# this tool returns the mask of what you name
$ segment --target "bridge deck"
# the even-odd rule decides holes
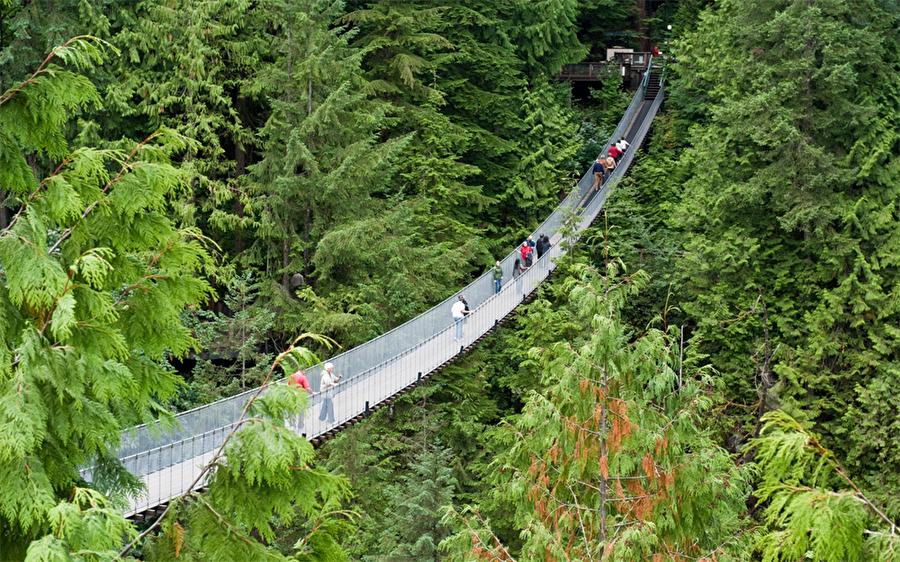
[[[647,76],[609,142],[625,136],[632,146],[601,190],[592,192],[593,177],[586,173],[571,194],[535,232],[550,234],[553,245],[547,253],[522,275],[513,281],[510,274],[515,251],[502,260],[506,280],[499,294],[494,294],[493,283],[489,272],[429,311],[384,335],[331,359],[336,373],[344,375],[333,399],[335,420],[331,423],[319,419],[321,396],[312,396],[304,420],[294,420],[294,430],[316,443],[362,417],[365,412],[401,393],[459,356],[464,349],[476,343],[519,305],[555,268],[554,259],[565,253],[559,230],[567,207],[577,207],[582,218],[579,231],[588,227],[598,215],[616,180],[625,174],[645,136],[664,96],[662,89],[653,101],[643,101]],[[159,434],[143,426],[124,432],[120,459],[131,472],[143,479],[147,487],[146,493],[131,500],[126,516],[131,516],[167,502],[171,498],[185,493],[237,422],[244,405],[255,390],[177,415],[180,428],[172,433]],[[462,341],[456,341],[450,308],[459,293],[465,293],[474,310],[464,322]],[[307,374],[314,389],[318,388],[321,370],[307,369]],[[84,469],[84,476],[90,480],[90,469]]]

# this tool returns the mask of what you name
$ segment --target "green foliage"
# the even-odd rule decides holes
[[[300,559],[344,559],[333,535],[347,529],[333,509],[348,493],[346,480],[313,468],[311,462],[315,453],[310,443],[287,426],[285,422],[301,415],[307,405],[305,393],[288,385],[270,382],[275,371],[284,364],[293,366],[314,364],[318,360],[308,349],[295,346],[299,340],[309,338],[322,344],[326,343],[321,337],[304,334],[297,338],[287,350],[278,356],[267,374],[265,382],[245,407],[231,434],[197,477],[195,483],[181,497],[175,498],[160,519],[139,538],[143,538],[159,525],[161,532],[150,538],[142,551],[147,560],[169,560],[183,556],[190,560],[286,560],[288,555],[280,552],[275,543],[279,530],[298,521],[306,522],[306,528],[292,548]],[[210,491],[202,495],[191,491],[205,477]],[[138,542],[133,540],[126,552]]]
[[[628,297],[638,291],[646,276],[640,273],[619,279],[612,264],[604,277],[584,267],[581,282],[570,281],[572,309],[587,333],[573,341],[562,340],[544,348],[533,348],[529,356],[542,367],[544,389],[530,394],[522,414],[494,433],[495,449],[500,451],[494,465],[495,495],[512,505],[523,544],[515,559],[526,560],[551,558],[632,560],[716,557],[721,560],[743,560],[747,541],[740,518],[749,490],[749,467],[737,467],[724,451],[715,446],[700,420],[712,403],[712,377],[704,370],[684,374],[674,332],[652,329],[637,335],[629,333],[619,318]],[[463,516],[469,529],[449,542],[468,552],[461,559],[510,559],[514,556],[496,539],[487,521],[475,510]]]
[[[207,356],[199,357],[192,371],[189,386],[182,394],[197,396],[202,402],[181,403],[179,409],[186,409],[236,394],[248,387],[255,387],[262,383],[275,354],[266,351],[268,333],[274,322],[275,313],[255,306],[260,291],[253,272],[248,270],[234,278],[228,286],[223,301],[229,313],[219,313],[203,310],[193,310],[186,320]]]
[[[450,466],[451,453],[447,448],[437,447],[421,449],[414,458],[408,474],[401,475],[398,481],[385,489],[388,505],[384,518],[386,525],[380,535],[379,548],[383,555],[366,556],[363,560],[384,561],[424,562],[440,559],[444,553],[439,546],[442,540],[450,534],[450,528],[442,522],[442,510],[450,507],[456,483]]]
[[[772,532],[762,537],[759,546],[765,562],[805,559],[814,562],[847,562],[867,560],[882,560],[889,562],[900,560],[897,545],[900,540],[895,524],[853,482],[832,451],[822,445],[820,439],[787,414],[777,411],[766,415],[762,436],[749,444],[755,449],[762,477],[756,492],[760,500],[767,503],[765,519]]]
[[[500,199],[505,206],[515,208],[527,217],[536,219],[545,216],[560,200],[559,195],[569,190],[571,186],[568,177],[572,171],[562,169],[564,163],[571,161],[577,148],[572,138],[573,128],[572,115],[563,109],[560,99],[564,93],[562,88],[553,86],[547,80],[541,80],[523,94],[523,120],[526,135],[521,142],[521,158],[517,167],[517,174],[510,187]]]
[[[76,545],[111,544],[99,535],[82,536],[74,515],[86,501],[97,503],[87,491],[54,516],[52,511],[61,497],[70,497],[83,480],[77,469],[95,463],[106,467],[93,475],[108,477],[93,484],[117,494],[136,491],[120,487],[133,480],[113,457],[121,429],[167,416],[159,401],[173,396],[178,379],[160,364],[167,355],[182,356],[196,346],[179,317],[185,306],[199,306],[210,294],[208,283],[197,276],[208,260],[202,237],[196,230],[178,229],[168,217],[170,201],[189,191],[190,175],[170,164],[170,158],[193,144],[169,130],[161,130],[141,143],[124,141],[108,147],[70,150],[60,131],[71,113],[98,99],[96,90],[82,75],[52,65],[56,58],[84,70],[100,58],[97,41],[79,37],[56,50],[30,78],[0,96],[2,161],[25,164],[25,155],[36,150],[59,163],[52,173],[43,178],[23,177],[21,165],[0,168],[0,185],[15,186],[19,210],[0,235],[3,288],[0,292],[0,451],[0,514],[2,549],[15,557],[32,540],[49,533],[53,517],[66,519],[65,528],[43,544],[48,548],[67,537]],[[123,524],[87,513],[84,525],[91,530],[100,521],[107,531],[124,529]]]
[[[513,21],[509,31],[511,40],[517,47],[517,53],[526,65],[526,71],[532,78],[542,74],[547,77],[557,74],[563,65],[580,62],[588,54],[588,49],[578,41],[576,26],[579,6],[578,0],[513,0]]]
[[[580,0],[578,14],[578,37],[581,43],[590,48],[591,52],[589,59],[593,61],[605,60],[605,49],[612,47],[622,47],[640,49],[634,23],[638,12],[636,2],[624,2],[616,0]],[[680,0],[680,4],[686,0]]]
[[[873,471],[872,485],[889,484],[872,464],[885,450],[869,441],[858,420],[876,420],[883,405],[873,403],[865,385],[893,371],[897,342],[893,290],[899,271],[893,258],[897,224],[897,160],[883,149],[897,146],[897,57],[896,12],[888,14],[878,2],[766,2],[756,6],[726,1],[701,14],[698,30],[678,43],[680,75],[687,92],[708,91],[702,113],[707,122],[694,130],[694,148],[682,157],[682,165],[698,172],[687,182],[678,220],[686,232],[683,267],[687,297],[683,307],[698,323],[697,335],[740,403],[751,404],[763,393],[760,411],[779,403],[801,406],[793,414],[813,421],[854,470]],[[691,105],[685,114],[699,110]]]
[[[614,131],[631,100],[632,93],[622,90],[622,78],[616,66],[611,64],[604,67],[601,75],[602,83],[600,89],[591,89],[591,98],[600,104],[597,110],[590,112],[590,117],[603,128]],[[603,135],[603,142],[608,139],[610,135]]]
[[[111,503],[101,494],[88,488],[75,487],[72,492],[72,500],[61,502],[50,510],[48,520],[53,533],[33,542],[28,548],[25,562],[48,562],[52,561],[93,562],[120,560],[118,550],[122,540],[132,540],[137,534],[132,524],[122,517],[120,509]]]
[[[436,62],[434,54],[452,49],[452,45],[443,37],[435,31],[448,7],[442,6],[432,7],[429,3],[393,0],[377,0],[366,9],[352,12],[341,19],[340,23],[353,24],[361,28],[360,45],[367,54],[367,68],[368,88],[373,92],[391,99],[425,102],[440,94],[427,80],[429,71],[434,71]],[[420,75],[427,77],[424,82]]]

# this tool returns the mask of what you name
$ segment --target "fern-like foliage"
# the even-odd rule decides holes
[[[4,555],[21,560],[32,540],[39,540],[28,551],[29,559],[53,559],[71,552],[78,559],[106,559],[102,551],[116,552],[131,526],[92,490],[84,491],[84,478],[78,468],[93,466],[93,485],[115,496],[135,491],[135,482],[115,459],[121,429],[167,415],[158,402],[174,394],[178,378],[159,363],[168,354],[180,356],[196,346],[179,318],[185,306],[202,304],[211,292],[207,281],[197,275],[208,260],[203,238],[198,232],[179,228],[170,218],[172,198],[188,193],[190,177],[168,159],[192,143],[164,129],[140,143],[119,142],[116,146],[70,149],[64,132],[73,114],[100,101],[93,84],[81,73],[100,61],[105,44],[91,37],[79,37],[54,50],[34,73],[0,96],[0,181],[18,207],[6,228],[0,232],[0,518]],[[25,155],[38,153],[53,164],[45,175],[28,165]]]
[[[752,467],[736,465],[726,452],[715,445],[701,419],[713,407],[714,381],[710,369],[686,369],[676,343],[677,330],[653,328],[639,334],[631,334],[621,319],[622,309],[648,280],[643,271],[622,277],[613,261],[602,274],[579,264],[580,274],[570,280],[568,313],[581,327],[576,336],[530,351],[530,360],[542,369],[544,389],[530,393],[522,413],[493,434],[502,452],[494,462],[494,499],[514,509],[513,525],[520,531],[521,549],[504,546],[477,510],[469,509],[459,518],[469,529],[446,541],[464,553],[459,560],[598,560],[611,561],[746,560],[751,533],[741,518],[749,488]]]
[[[894,522],[886,516],[880,503],[868,497],[849,476],[833,452],[822,445],[819,438],[786,413],[777,410],[766,415],[762,436],[752,442],[760,468],[761,480],[756,492],[761,501],[769,501],[764,517],[772,531],[763,536],[760,545],[764,562],[807,560],[815,562],[847,562],[877,560],[888,562],[900,562],[900,535]]]

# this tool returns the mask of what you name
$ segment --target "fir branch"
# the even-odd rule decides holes
[[[101,196],[106,194],[113,185],[121,179],[124,174],[140,164],[141,163],[129,164],[132,159],[147,143],[156,138],[163,135],[162,131],[157,131],[146,138],[137,145],[132,151],[120,164],[120,169],[116,176],[105,185],[100,194]],[[52,254],[60,245],[66,239],[71,235],[73,226],[65,229],[56,242],[48,251],[48,255]],[[99,198],[89,205],[81,215],[80,220],[84,220],[100,202]]]
[[[253,542],[248,539],[242,535],[220,514],[206,501],[201,498],[199,501],[209,509],[228,530],[228,531],[247,544],[253,547]],[[160,520],[163,519],[161,515]]]
[[[192,494],[202,480],[216,462],[221,458],[225,448],[243,424],[252,421],[265,421],[257,418],[248,418],[247,414],[252,405],[257,401],[263,392],[269,387],[272,376],[282,361],[295,352],[297,343],[302,339],[309,338],[320,340],[320,337],[309,334],[300,334],[290,345],[287,350],[278,355],[266,375],[262,383],[244,406],[240,416],[233,429],[226,437],[222,444],[210,460],[201,470],[193,482],[179,498],[185,498]],[[144,538],[160,525],[175,502],[170,501],[166,508],[156,521],[120,551],[116,560],[123,560],[129,551]]]
[[[319,530],[322,525],[328,517],[336,515],[343,516],[351,516],[358,517],[359,514],[350,510],[336,510],[318,514],[312,529],[309,532],[302,540],[295,545],[296,550],[302,550],[308,542]],[[290,467],[291,469],[298,470],[293,467]]]
[[[845,481],[850,485],[855,492],[856,497],[860,500],[881,519],[889,525],[891,536],[897,536],[897,524],[890,518],[870,500],[847,474],[844,468],[832,451],[823,446],[816,437],[805,431],[799,423],[793,420],[796,428],[806,435],[810,446],[806,448],[812,449],[815,452]]]
[[[472,511],[475,517],[484,529],[487,529],[494,541],[496,546],[490,546],[482,539],[478,531],[473,527],[468,519],[451,507],[450,511],[456,515],[464,524],[473,538],[473,542],[477,541],[479,547],[485,551],[491,553],[491,561],[504,562],[516,562],[515,558],[503,547],[502,543],[496,535],[491,531],[489,526],[477,509]],[[492,553],[498,548],[505,557],[500,557]]]
[[[28,85],[34,83],[39,76],[50,72],[47,66],[53,58],[58,56],[69,48],[74,43],[81,43],[87,40],[91,40],[111,48],[118,53],[118,50],[109,43],[96,37],[89,35],[82,35],[70,38],[67,42],[51,51],[31,76],[12,89],[8,90],[0,98],[0,105],[9,101],[19,92]]]
[[[585,542],[589,543],[590,540],[587,534],[585,527],[584,522],[581,516],[580,506],[578,505],[577,495],[569,482],[565,483],[572,495],[576,508],[576,514]],[[591,554],[589,547],[587,551],[589,557],[589,561],[593,562],[594,558]]]
[[[44,178],[35,190],[21,204],[19,209],[9,222],[7,227],[0,232],[0,236],[9,232],[14,227],[21,215],[27,208],[27,204],[35,199],[39,194],[48,181],[57,176],[65,165],[71,162],[71,153],[63,160],[51,174]]]

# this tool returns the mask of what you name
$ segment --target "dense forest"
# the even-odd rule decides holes
[[[593,561],[900,561],[900,326],[900,3],[896,0],[117,0],[0,0],[0,556],[0,560]],[[305,407],[305,394],[274,380],[387,332],[446,298],[515,247],[571,190],[612,133],[630,98],[616,67],[584,91],[556,78],[563,65],[605,59],[607,47],[646,49],[662,49],[668,97],[627,178],[615,187],[601,217],[559,262],[553,278],[503,326],[447,369],[318,448],[285,427]],[[121,516],[126,495],[140,493],[140,483],[116,458],[121,431],[261,385],[268,387],[209,467],[208,491],[173,501],[161,520],[138,524]],[[86,483],[78,468],[90,465],[94,476]]]

